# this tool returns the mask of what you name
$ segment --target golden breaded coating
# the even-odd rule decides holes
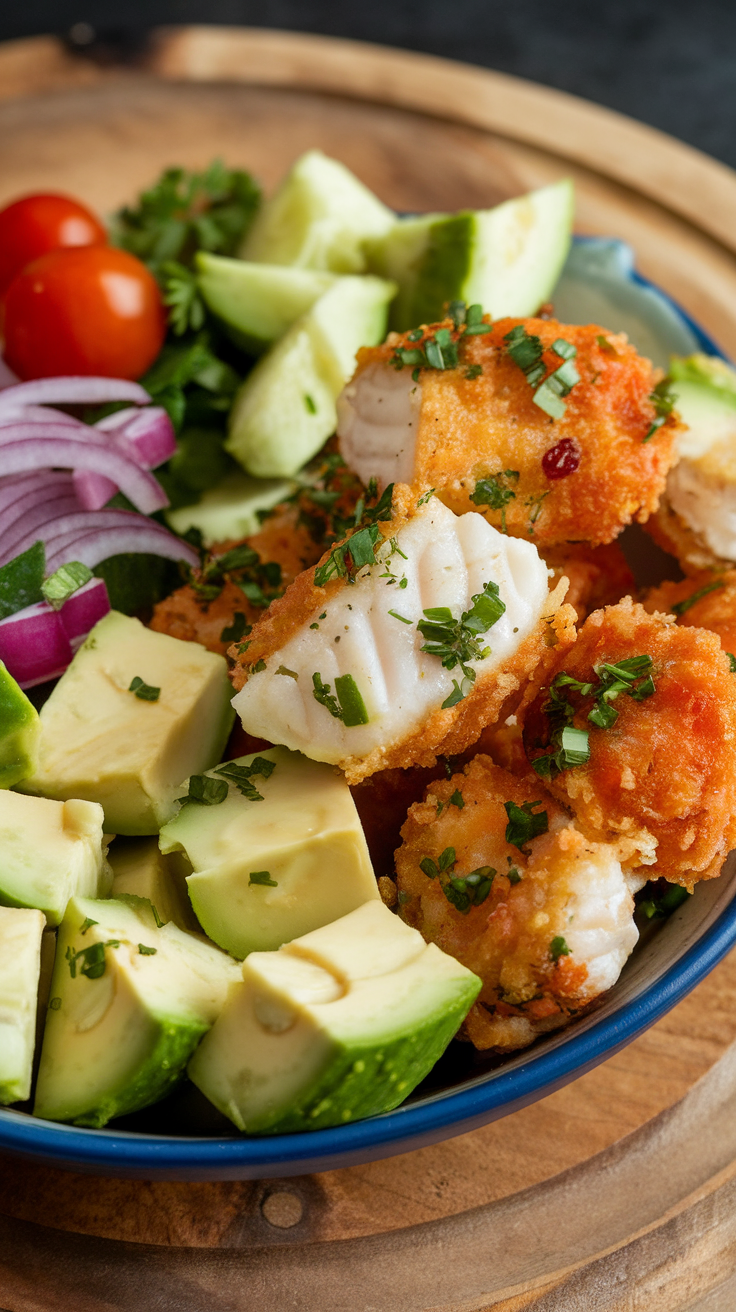
[[[635,589],[635,580],[621,548],[616,541],[602,546],[590,547],[585,544],[569,543],[541,549],[541,554],[553,572],[554,581],[567,576],[569,585],[565,601],[575,609],[578,624],[582,624],[589,612],[618,602],[623,596],[632,594]]]
[[[548,787],[573,812],[580,828],[595,839],[619,843],[631,867],[645,864],[650,875],[691,887],[700,879],[717,876],[727,853],[736,843],[736,681],[716,635],[697,628],[676,626],[671,616],[651,615],[627,598],[619,604],[591,614],[582,627],[575,645],[558,663],[557,687],[541,693],[525,714],[524,739],[529,759],[537,759],[557,724],[589,731],[589,761],[553,772]],[[606,684],[614,684],[617,672],[603,669],[637,657],[650,657],[651,668],[642,667],[635,679],[627,674],[617,696],[601,697]],[[609,727],[598,727],[590,715],[616,719]],[[591,684],[590,692],[559,680],[561,673],[582,685]]]
[[[717,634],[725,651],[729,653],[736,653],[736,568],[716,574],[712,571],[703,571],[678,582],[666,581],[648,592],[642,603],[648,613],[663,612],[675,613],[678,624],[710,630]]]
[[[657,507],[674,455],[674,439],[680,424],[674,413],[653,428],[657,414],[651,396],[658,377],[649,361],[638,354],[624,334],[613,334],[596,325],[571,326],[553,320],[508,318],[496,321],[487,333],[466,337],[449,321],[423,329],[423,336],[391,334],[382,346],[360,350],[357,372],[344,394],[339,430],[342,454],[362,473],[360,447],[366,448],[368,433],[381,456],[381,431],[396,450],[396,426],[381,430],[376,400],[383,385],[394,416],[399,415],[398,382],[390,380],[403,351],[416,352],[441,328],[461,344],[459,366],[447,369],[399,367],[413,404],[413,418],[407,421],[406,451],[394,458],[402,463],[401,479],[420,491],[431,487],[456,514],[477,509],[495,526],[544,546],[576,541],[597,545],[611,542],[631,520],[645,521]],[[565,414],[552,420],[534,401],[535,387],[509,352],[508,334],[518,326],[541,343],[546,377],[563,364],[551,347],[562,339],[565,351],[575,347],[574,365],[580,377],[564,400]],[[387,482],[389,464],[380,463]]]
[[[540,1033],[563,1024],[613,984],[638,937],[633,922],[633,897],[612,848],[585,840],[536,776],[513,777],[479,754],[454,778],[429,784],[425,800],[412,806],[402,832],[403,844],[395,854],[401,918],[483,978],[483,988],[464,1030],[477,1047],[508,1050],[525,1046]],[[528,820],[532,837],[523,834]]]

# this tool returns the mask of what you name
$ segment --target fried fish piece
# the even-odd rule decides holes
[[[566,600],[576,611],[578,625],[582,624],[588,613],[604,606],[617,603],[623,596],[632,594],[635,589],[635,579],[618,541],[596,547],[590,547],[585,544],[571,543],[542,548],[540,552],[553,573],[554,581],[566,576],[569,584]]]
[[[566,582],[549,593],[547,568],[533,545],[500,534],[476,514],[455,515],[434,497],[415,498],[407,487],[394,490],[392,519],[364,526],[324,557],[319,567],[303,573],[261,619],[246,644],[232,647],[235,706],[246,731],[340,766],[353,784],[381,769],[433,765],[439,754],[458,753],[472,743],[555,643],[569,645],[574,635],[573,610],[562,605]]]
[[[622,602],[589,615],[574,645],[557,664],[557,676],[524,713],[524,744],[537,772],[544,767],[538,758],[547,756],[548,787],[573,813],[579,828],[594,840],[617,842],[628,867],[646,866],[650,878],[662,877],[691,889],[698,880],[716,876],[736,840],[736,682],[715,632],[675,625],[673,616],[650,614],[626,597]],[[589,759],[580,765],[554,759],[564,725],[589,733]]]
[[[658,376],[649,361],[637,353],[624,334],[612,334],[595,325],[571,326],[553,320],[508,318],[469,335],[450,320],[401,336],[391,333],[384,345],[359,351],[357,371],[338,402],[338,439],[343,457],[364,481],[374,476],[382,486],[400,480],[419,492],[431,488],[457,515],[475,509],[497,527],[545,546],[580,540],[597,546],[612,541],[631,520],[645,521],[656,508],[674,457],[674,438],[680,424],[674,412],[662,421],[651,398]],[[553,418],[533,400],[541,381],[563,366],[563,352],[568,378],[579,377],[564,400],[564,413]],[[411,364],[441,332],[460,356],[456,367],[430,368]],[[523,333],[532,355],[540,353],[530,379],[510,351],[514,329]]]
[[[613,985],[638,938],[632,895],[644,881],[623,871],[614,846],[586,839],[536,776],[514,777],[479,754],[458,775],[428,785],[424,801],[411,806],[396,856],[399,913],[409,924],[483,978],[483,989],[465,1024],[465,1032],[477,1047],[509,1050],[525,1046],[541,1033],[563,1025]]]
[[[736,568],[718,573],[709,570],[694,574],[679,582],[667,581],[649,591],[642,602],[648,613],[669,612],[675,614],[678,624],[707,629],[717,634],[725,652],[736,654]]]

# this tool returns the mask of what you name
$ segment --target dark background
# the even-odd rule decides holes
[[[253,25],[351,37],[465,60],[532,79],[577,94],[661,128],[736,167],[736,0],[360,0],[350,5],[347,0],[153,0],[27,0],[22,5],[0,0],[0,40],[48,32],[72,33],[77,45],[98,56],[122,51],[132,54],[152,25],[198,22]]]

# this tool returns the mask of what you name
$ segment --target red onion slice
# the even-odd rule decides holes
[[[80,504],[85,510],[94,511],[102,509],[118,490],[117,485],[105,476],[89,470],[76,469],[73,473],[72,477],[75,493]]]
[[[72,482],[70,475],[64,472],[49,470],[43,470],[37,473],[24,473],[0,479],[0,511],[13,504],[20,497],[33,488],[45,489],[48,497],[58,494],[58,489],[67,488],[71,490]]]
[[[129,451],[134,459],[144,467],[150,469],[155,468],[171,457],[176,452],[176,441],[174,428],[167,412],[161,407],[149,407],[133,414],[125,424],[113,430],[114,441],[120,444],[123,451]]]
[[[5,387],[0,393],[0,414],[8,407],[34,404],[101,404],[118,401],[129,401],[145,406],[150,400],[150,396],[140,384],[132,381],[91,376],[59,376],[28,381]]]
[[[0,566],[27,549],[40,539],[46,541],[48,530],[63,517],[70,517],[79,513],[79,505],[74,495],[63,495],[49,499],[42,490],[43,501],[39,504],[37,492],[35,501],[31,501],[30,496],[1,516],[0,555]],[[4,521],[14,515],[10,522]]]
[[[0,428],[15,422],[31,423],[48,422],[60,423],[70,427],[87,427],[78,419],[61,411],[39,406],[30,405],[4,409],[0,413]]]
[[[118,452],[95,440],[79,440],[77,436],[71,437],[62,435],[57,438],[28,437],[24,440],[4,442],[0,434],[0,463],[3,474],[13,474],[48,467],[75,469],[89,469],[110,478],[140,511],[149,514],[168,505],[168,499],[154,476]]]
[[[150,554],[196,566],[200,562],[197,553],[185,543],[149,521],[131,516],[131,520],[136,518],[136,523],[101,529],[90,528],[87,532],[62,537],[49,544],[47,552],[47,571],[53,572],[68,560],[76,560],[93,568],[102,561],[119,554],[138,553]]]
[[[28,688],[58,676],[66,669],[72,658],[71,644],[60,615],[45,601],[28,607],[0,621],[0,657],[9,672],[22,688]]]
[[[95,624],[109,612],[111,608],[106,585],[103,579],[93,578],[74,593],[64,604],[58,612],[73,652],[77,650]]]

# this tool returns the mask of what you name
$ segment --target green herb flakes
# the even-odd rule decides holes
[[[502,616],[506,608],[499,595],[499,585],[489,580],[481,593],[473,595],[471,608],[456,621],[448,607],[427,608],[423,612],[424,618],[417,623],[417,628],[426,641],[420,650],[440,659],[444,668],[452,670],[459,664],[463,675],[463,685],[453,679],[453,691],[442,707],[451,706],[464,699],[475,680],[476,672],[468,662],[485,659],[490,653],[490,648],[482,645],[480,639]]]
[[[733,653],[727,652],[726,654],[728,658],[731,673],[736,673],[736,657]]]
[[[519,806],[511,800],[504,804],[508,819],[505,835],[506,842],[516,847],[524,855],[529,856],[529,850],[524,848],[524,844],[547,832],[549,827],[548,814],[546,809],[534,814],[534,808],[543,805],[541,801],[528,801]]]
[[[395,610],[392,609],[388,611],[388,614],[400,621],[406,625],[411,625],[413,621],[403,616]]]
[[[504,336],[507,353],[524,374],[530,386],[534,388],[533,402],[554,420],[563,416],[566,409],[563,399],[581,379],[573,360],[577,354],[577,347],[561,338],[557,339],[550,348],[564,363],[546,375],[546,366],[543,358],[545,349],[539,337],[528,333],[523,324],[519,324]]]
[[[116,948],[120,946],[120,941],[112,939],[105,942],[95,942],[84,948],[76,951],[69,945],[66,951],[65,958],[69,964],[70,974],[72,979],[76,978],[78,961],[82,963],[79,967],[80,974],[90,979],[96,979],[102,977],[105,972],[105,948],[110,947]]]
[[[317,413],[317,407],[315,402],[311,395],[305,393],[303,399],[305,408],[309,414],[314,415]]]
[[[141,955],[147,956],[151,956],[157,954],[157,949],[140,943],[138,945],[138,950]]]
[[[257,885],[261,886],[278,887],[278,882],[272,879],[269,871],[258,871],[249,873],[249,886]]]
[[[95,920],[89,917],[86,917],[81,926],[79,931],[81,936],[85,935],[90,928],[99,923]]]
[[[670,415],[678,398],[671,390],[672,379],[666,376],[655,386],[649,398],[655,409],[655,418],[645,436],[642,442],[647,443],[661,426],[662,427]]]
[[[133,692],[138,699],[150,702],[155,702],[159,700],[161,688],[146,684],[140,676],[135,676],[130,685],[128,691]]]
[[[476,484],[470,499],[477,506],[487,505],[492,509],[501,511],[501,531],[506,533],[506,505],[517,496],[511,485],[518,485],[519,471],[511,470],[505,470],[479,480]]]
[[[289,677],[297,681],[299,677],[298,673],[281,664],[276,670],[274,674]]]
[[[200,805],[218,805],[225,801],[228,794],[228,785],[224,779],[215,779],[206,775],[192,775],[189,780],[188,792],[186,796],[176,799],[182,806],[192,803]]]
[[[220,641],[224,643],[234,643],[238,642],[252,631],[252,627],[247,623],[245,614],[237,610],[233,616],[232,623],[221,630]]]
[[[563,936],[554,936],[550,943],[549,950],[550,956],[555,966],[561,957],[570,955],[570,950]]]
[[[228,783],[232,783],[245,798],[250,801],[264,800],[262,795],[252,782],[252,778],[261,777],[268,780],[276,767],[276,763],[258,755],[249,765],[238,765],[231,762],[216,768],[215,772],[223,777]]]
[[[671,610],[678,617],[684,614],[694,605],[705,596],[717,590],[722,589],[725,585],[725,580],[716,580],[698,589],[688,597],[679,602],[672,605]]]
[[[54,610],[59,610],[70,597],[93,578],[92,570],[80,562],[69,562],[61,567],[41,584],[41,591],[46,601],[51,605]]]
[[[666,918],[687,901],[691,894],[680,885],[673,884],[668,886],[662,895],[646,898],[638,904],[638,910],[649,920]]]

